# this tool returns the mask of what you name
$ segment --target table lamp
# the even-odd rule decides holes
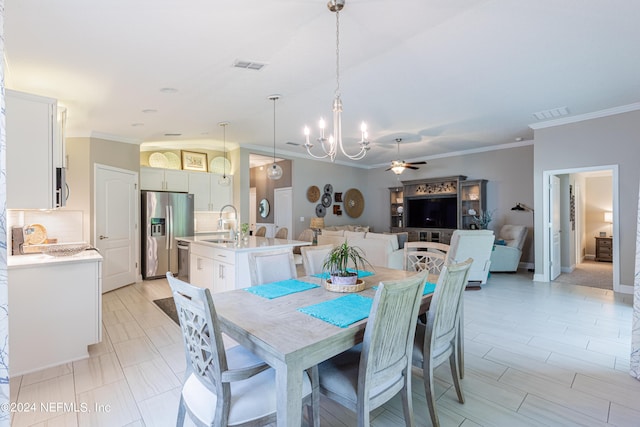
[[[324,228],[324,218],[317,217],[313,217],[310,221],[310,227],[314,232],[314,236],[313,243],[317,245],[317,236],[320,229]]]

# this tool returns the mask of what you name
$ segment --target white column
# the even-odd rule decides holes
[[[637,225],[636,248],[635,273],[634,278],[634,305],[632,331],[632,341],[630,363],[630,374],[635,378],[640,380],[640,197],[639,195],[638,216]]]

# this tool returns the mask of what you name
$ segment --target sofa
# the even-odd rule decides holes
[[[495,242],[491,256],[491,261],[490,272],[516,272],[518,268],[527,234],[527,227],[519,225],[503,225],[499,232]]]
[[[350,231],[343,229],[333,230],[327,229],[323,229],[317,240],[318,245],[330,244],[339,245],[347,241],[349,245],[355,246],[361,249],[364,256],[371,265],[396,269],[403,269],[403,264],[404,250],[400,246],[399,239],[397,234],[388,234],[360,231]]]

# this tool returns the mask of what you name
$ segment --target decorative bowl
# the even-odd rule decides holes
[[[72,256],[77,254],[89,248],[91,246],[84,242],[78,243],[66,243],[54,244],[42,245],[42,252],[48,255],[56,257]]]
[[[365,283],[363,279],[357,279],[356,283],[357,284],[353,285],[333,284],[331,279],[326,279],[324,285],[326,290],[333,292],[350,293],[359,292],[365,289]]]

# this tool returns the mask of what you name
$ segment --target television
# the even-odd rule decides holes
[[[406,215],[407,227],[420,228],[433,228],[456,229],[458,221],[458,207],[457,196],[451,197],[424,197],[406,198],[406,206],[407,210]]]

